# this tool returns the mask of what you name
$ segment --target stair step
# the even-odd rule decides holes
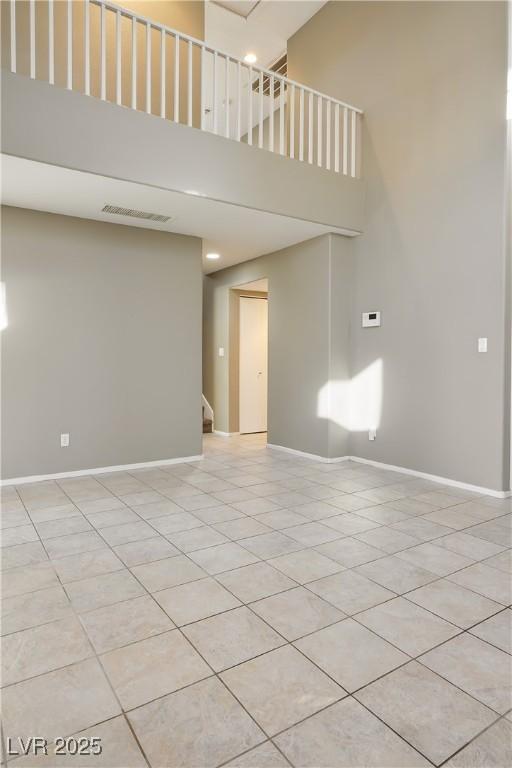
[[[211,419],[208,419],[204,418],[203,421],[203,433],[212,433],[212,431],[213,423]]]

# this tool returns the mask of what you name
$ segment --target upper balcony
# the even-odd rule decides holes
[[[298,83],[278,73],[254,66],[189,36],[112,3],[98,0],[56,2],[52,0],[11,0],[3,3],[3,154],[151,186],[317,224],[325,229],[353,236],[362,231],[363,185],[360,178],[362,110]]]

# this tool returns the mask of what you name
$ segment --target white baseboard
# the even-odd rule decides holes
[[[352,461],[403,474],[409,475],[451,487],[474,492],[498,498],[508,498],[512,496],[512,491],[500,491],[470,484],[452,479],[439,476],[411,469],[384,463],[356,456],[349,457]]]
[[[324,463],[337,463],[349,460],[350,456],[342,457],[330,458],[293,449],[283,446],[267,443],[267,448],[279,451],[300,457],[310,459]]]
[[[315,460],[322,463],[335,463],[348,461],[352,461],[372,466],[377,468],[400,473],[427,480],[447,486],[491,496],[495,498],[508,498],[512,496],[512,491],[500,491],[470,484],[455,480],[411,469],[384,463],[356,456],[346,456],[334,458],[329,458],[318,455],[305,452],[283,446],[275,445],[267,443],[267,448],[280,451],[301,457]]]
[[[236,436],[240,434],[239,432],[226,432],[218,430],[213,430],[213,434],[224,437]]]
[[[58,473],[20,477],[0,480],[0,486],[19,485],[49,480],[55,480],[95,474],[103,474],[120,471],[125,471],[192,462],[201,460],[205,457],[202,454],[193,456],[168,459],[146,462],[122,465],[104,467],[70,471]]]

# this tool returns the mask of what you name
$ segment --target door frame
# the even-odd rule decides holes
[[[239,348],[238,371],[238,410],[239,430],[240,434],[244,434],[253,435],[266,433],[268,428],[268,298],[265,296],[254,296],[240,295],[238,298],[238,308],[239,326],[241,325],[240,321],[242,309],[242,301],[265,301],[266,326],[265,349],[265,416],[265,428],[261,429],[246,431],[242,432],[241,418],[240,409],[242,373],[242,367],[241,363],[242,359],[243,343],[239,328]],[[245,414],[246,419],[247,421],[247,414]]]
[[[269,312],[269,324],[270,322],[270,292],[247,290],[234,287],[229,289],[229,361],[228,384],[228,421],[230,434],[239,434],[239,375],[240,363],[239,356],[240,334],[240,297],[267,299]],[[268,397],[269,393],[268,382],[268,363],[267,365],[267,431],[269,414],[268,409]]]

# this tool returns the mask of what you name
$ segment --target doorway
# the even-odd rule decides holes
[[[241,295],[239,301],[239,432],[243,434],[266,432],[267,428],[268,347],[268,302],[266,297],[246,296]]]

